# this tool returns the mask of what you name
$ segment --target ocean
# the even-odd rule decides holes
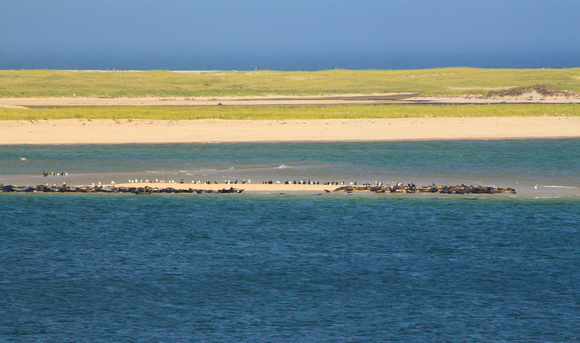
[[[325,341],[516,341],[547,342],[580,340],[580,293],[580,139],[463,141],[296,143],[0,146],[0,183],[59,183],[125,181],[130,178],[201,179],[301,179],[462,184],[481,184],[515,188],[519,193],[491,195],[299,193],[183,194],[169,195],[0,193],[0,341],[28,342],[79,341]],[[67,172],[67,176],[43,176],[42,172]]]
[[[249,54],[233,55],[186,54],[152,53],[148,54],[68,53],[34,53],[20,54],[2,50],[0,54],[0,69],[48,69],[71,70],[145,70],[250,70],[256,69],[290,71],[298,70],[313,71],[319,70],[344,69],[358,70],[363,69],[383,69],[390,70],[413,69],[426,69],[450,67],[489,68],[513,68],[517,69],[536,68],[553,68],[557,69],[579,67],[580,55],[576,53],[555,53],[551,52],[525,53],[508,53],[504,52],[488,53],[400,53],[364,54],[354,52],[350,54],[305,54],[267,55]]]

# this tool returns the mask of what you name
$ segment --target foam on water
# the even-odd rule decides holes
[[[571,189],[578,189],[579,187],[560,186],[556,185],[537,185],[540,187],[550,188],[554,188]]]

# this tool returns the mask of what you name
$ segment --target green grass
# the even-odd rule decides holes
[[[223,107],[214,106],[202,107],[85,107],[73,108],[43,109],[0,109],[0,120],[37,120],[60,119],[137,119],[160,120],[228,119],[257,120],[326,119],[369,118],[417,118],[440,117],[502,117],[525,116],[580,116],[580,105],[574,104],[555,105],[549,104],[530,104],[520,105],[503,104],[499,105],[398,105],[376,106],[339,106],[317,107]]]
[[[0,97],[69,97],[73,95],[89,97],[103,96],[114,97],[204,97],[237,96],[290,95],[354,94],[408,92],[423,95],[460,95],[468,93],[475,95],[485,95],[491,90],[542,85],[548,88],[572,91],[580,93],[580,68],[566,69],[491,69],[446,68],[442,69],[408,70],[332,70],[312,72],[293,71],[289,72],[277,71],[225,71],[205,72],[197,74],[166,71],[108,72],[99,72],[44,70],[0,70]]]
[[[468,93],[472,95],[484,95],[494,91],[542,85],[548,89],[563,90],[580,93],[580,68],[568,69],[491,69],[446,68],[418,70],[331,70],[314,72],[250,71],[218,71],[198,73],[184,73],[165,71],[111,72],[99,72],[44,70],[0,70],[0,97],[69,97],[73,95],[88,97],[207,97],[234,96],[362,94],[375,93],[414,93],[420,95],[456,96]],[[580,116],[580,105],[549,105],[541,104],[509,105],[503,105],[419,106],[401,105],[379,106],[286,107],[118,107],[39,109],[0,109],[0,120],[82,119],[128,119],[187,120],[208,118],[261,120],[353,118],[387,118],[523,116],[561,115]]]

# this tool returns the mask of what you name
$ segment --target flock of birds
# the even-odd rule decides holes
[[[261,182],[263,184],[307,185],[319,185],[342,186],[347,185],[356,186],[358,182],[347,182],[329,181],[323,182],[303,179],[305,180],[281,181],[266,180]],[[208,185],[213,184],[224,184],[228,185],[241,184],[252,184],[252,179],[230,180],[219,181],[199,180],[200,179],[189,182],[192,184],[204,184]],[[155,183],[184,184],[186,183],[184,179],[180,179],[179,181],[174,180],[154,179],[129,179],[128,183],[142,184],[143,183]],[[46,177],[68,176],[68,172],[47,172],[43,171],[43,176]],[[383,182],[375,181],[373,186],[383,186]],[[103,186],[102,182],[92,183],[91,186]],[[362,186],[371,186],[371,183],[363,181]],[[115,185],[116,181],[111,181],[110,184]],[[402,185],[402,183],[398,183],[397,185]]]
[[[172,180],[163,180],[157,179],[153,180],[145,179],[146,180],[140,179],[130,179],[129,178],[128,183],[169,183],[174,184],[178,183],[181,184],[185,184],[186,182],[182,179],[178,181]],[[212,181],[193,180],[192,179],[191,184],[219,184],[222,182],[216,181]],[[233,181],[229,180],[225,180],[224,184],[238,184],[238,180]],[[251,183],[251,179],[247,180],[244,179],[239,182],[241,184]]]
[[[357,182],[347,182],[329,181],[323,182],[310,180],[279,181],[267,180],[260,182],[263,184],[274,184],[297,185],[329,185],[342,186],[346,185],[357,186]],[[192,179],[191,184],[224,184],[228,185],[239,184],[250,184],[252,183],[251,179],[233,180],[228,179],[222,182],[217,180],[213,181],[193,180]],[[183,178],[178,181],[172,180],[155,179],[153,180],[147,179],[129,179],[128,183],[142,184],[143,183],[158,183],[183,184],[188,183]],[[374,181],[374,186],[382,187],[384,182]],[[359,185],[366,186],[371,186],[371,182],[364,182]],[[398,186],[403,186],[403,183],[397,183]],[[110,183],[114,184],[114,180]]]

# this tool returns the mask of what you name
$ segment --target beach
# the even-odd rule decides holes
[[[81,119],[22,121],[0,121],[0,144],[116,144],[139,143],[196,143],[219,142],[295,142],[371,141],[428,140],[489,139],[564,138],[573,138],[580,137],[580,117],[497,117],[475,118],[422,118],[376,119],[280,120],[219,120],[215,119],[186,121],[120,120],[93,120]]]

